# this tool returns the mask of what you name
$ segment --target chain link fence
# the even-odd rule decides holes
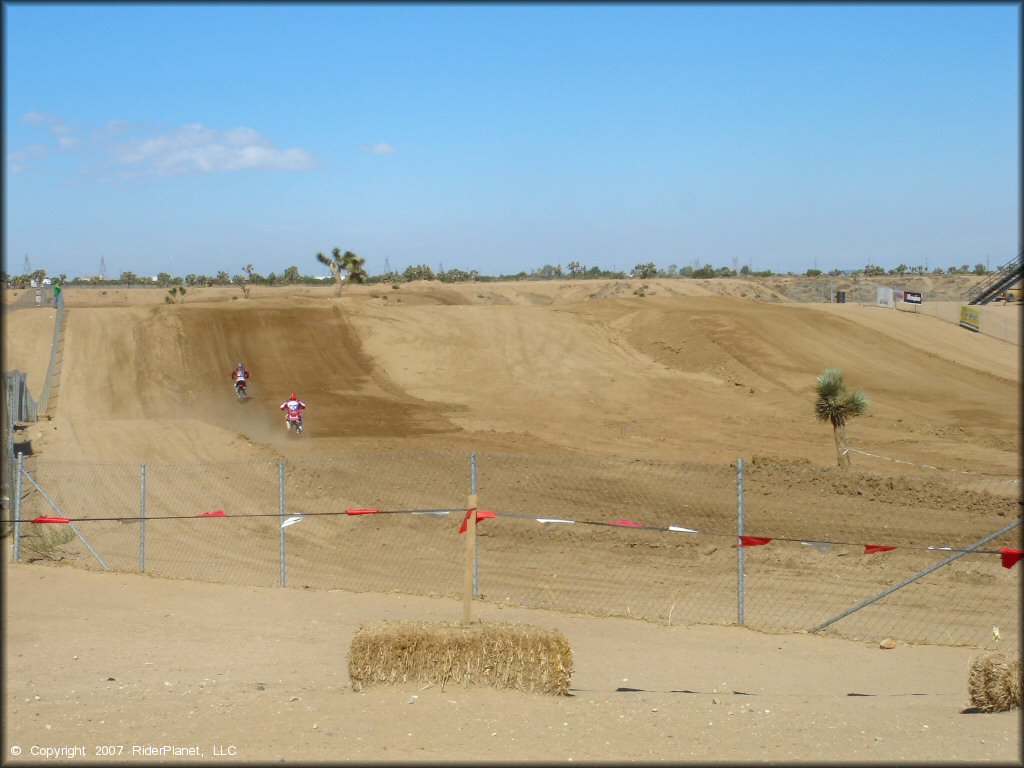
[[[48,307],[55,306],[58,300],[58,294],[55,293],[53,284],[21,289],[2,288],[4,292],[3,309],[4,314],[17,310],[38,307]]]
[[[37,420],[39,408],[28,387],[26,374],[19,371],[4,372],[3,381],[4,407],[2,413],[2,429],[4,437],[2,484],[0,491],[4,522],[2,528],[4,535],[10,532],[11,524],[7,521],[14,496],[16,465],[16,431],[19,425]]]
[[[4,371],[3,383],[4,403],[2,430],[4,437],[2,484],[2,505],[5,521],[9,516],[15,480],[16,455],[20,449],[16,445],[16,430],[19,425],[36,421],[46,412],[56,361],[57,342],[64,314],[64,306],[59,293],[55,293],[52,284],[18,291],[11,291],[4,288],[3,312],[5,316],[15,311],[39,307],[57,307],[50,361],[45,377],[43,393],[37,402],[29,390],[27,374],[18,370]],[[10,523],[4,522],[2,531],[5,535],[10,532]]]
[[[476,599],[499,604],[646,620],[666,624],[740,624],[770,632],[821,631],[847,638],[982,646],[992,642],[994,626],[1006,642],[1018,642],[1020,567],[1007,567],[1003,550],[1020,550],[1019,502],[1009,478],[894,475],[817,468],[759,459],[733,465],[675,464],[562,455],[366,452],[320,460],[177,464],[107,464],[25,459],[14,543],[16,560],[60,560],[84,568],[143,572],[167,577],[252,585],[418,594],[456,598],[462,596],[468,556],[465,537],[459,534],[472,494],[478,499],[473,591]],[[37,518],[70,518],[72,523],[30,523]]]
[[[795,626],[814,629],[829,619],[925,571],[1020,518],[1018,478],[961,474],[916,465],[901,475],[800,466],[755,459],[744,474],[748,533],[774,538],[769,546],[746,548],[747,624],[770,631]],[[891,636],[907,642],[982,644],[991,639],[993,626],[1015,643],[1019,636],[1020,567],[1003,568],[1000,548],[1021,549],[1021,532],[1018,526],[962,557],[828,627],[829,632],[858,639]],[[869,553],[868,548],[895,546]],[[784,594],[785,601],[770,597]]]
[[[481,522],[477,530],[479,554],[479,588],[484,599],[500,603],[601,615],[625,616],[667,623],[729,623],[736,620],[736,555],[728,546],[735,542],[737,493],[736,470],[726,465],[668,464],[637,460],[597,459],[571,454],[559,457],[482,454],[479,458],[479,508],[500,513],[501,520]],[[722,533],[724,538],[645,529],[670,526]]]
[[[1020,328],[1021,320],[1021,307],[1012,305],[1007,306],[996,303],[985,305],[970,305],[970,309],[982,320],[977,332],[1019,346],[1021,342]],[[961,320],[961,309],[968,304],[966,299],[960,301],[925,301],[920,304],[910,304],[898,302],[894,305],[897,311],[908,312],[924,315],[949,323],[959,325]],[[1012,356],[1008,356],[1007,367],[1015,370],[1017,366],[1017,351],[1013,350]]]

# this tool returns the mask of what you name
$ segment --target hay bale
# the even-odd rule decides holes
[[[969,674],[968,684],[971,706],[983,712],[1000,712],[1020,708],[1022,704],[1022,689],[1021,662],[999,652],[990,652],[981,655],[972,662]]]
[[[572,653],[567,638],[559,631],[508,623],[481,623],[466,625],[451,623],[379,622],[360,627],[351,644],[348,656],[348,669],[353,689],[357,691],[368,685],[389,685],[411,682],[444,686],[450,682],[465,686],[485,686],[564,696],[569,690],[572,671]]]

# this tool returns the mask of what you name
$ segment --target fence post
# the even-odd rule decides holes
[[[141,464],[141,492],[140,515],[140,573],[145,573],[145,539],[146,509],[146,464]]]
[[[286,559],[285,528],[283,524],[285,519],[285,465],[283,457],[279,459],[279,506],[280,522],[281,526],[280,531],[280,554],[281,586],[286,587]]]
[[[24,454],[19,452],[17,466],[17,476],[15,486],[15,499],[14,510],[15,514],[14,531],[14,558],[15,562],[20,562],[20,523],[22,503],[22,484],[23,462]]]
[[[745,549],[742,545],[742,540],[738,538],[738,624],[742,626],[745,622]],[[744,490],[743,486],[744,480],[743,459],[739,458],[737,463],[738,473],[737,477],[738,499],[738,536],[742,537],[744,533]]]
[[[466,549],[464,583],[464,599],[463,624],[471,624],[473,592],[473,564],[475,559],[476,543],[477,505],[477,498],[475,494],[470,494],[468,501],[468,510],[466,520]]]
[[[478,492],[477,481],[477,457],[475,453],[471,453],[471,490],[472,498],[476,498]],[[478,564],[479,547],[474,545],[474,562],[473,593],[474,597],[479,597],[479,587]]]

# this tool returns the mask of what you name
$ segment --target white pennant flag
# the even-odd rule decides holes
[[[281,524],[281,528],[284,528],[294,524],[302,520],[304,518],[300,515],[301,516],[292,516],[287,519]]]
[[[833,545],[829,542],[811,541],[802,541],[801,544],[812,547],[814,549],[819,552],[824,553],[831,551]]]

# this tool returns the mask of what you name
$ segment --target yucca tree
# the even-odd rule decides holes
[[[837,368],[828,368],[816,378],[817,400],[815,404],[815,414],[819,420],[832,423],[837,452],[838,466],[843,467],[851,467],[851,461],[849,457],[846,425],[849,420],[866,412],[870,401],[861,390],[849,393],[846,388],[842,371]]]
[[[316,253],[316,259],[329,268],[335,281],[335,296],[339,297],[346,278],[343,276],[343,272],[347,272],[347,280],[353,282],[361,284],[365,282],[368,276],[363,266],[365,260],[359,257],[354,253],[349,251],[341,252],[339,248],[334,248],[330,259],[322,253]]]

